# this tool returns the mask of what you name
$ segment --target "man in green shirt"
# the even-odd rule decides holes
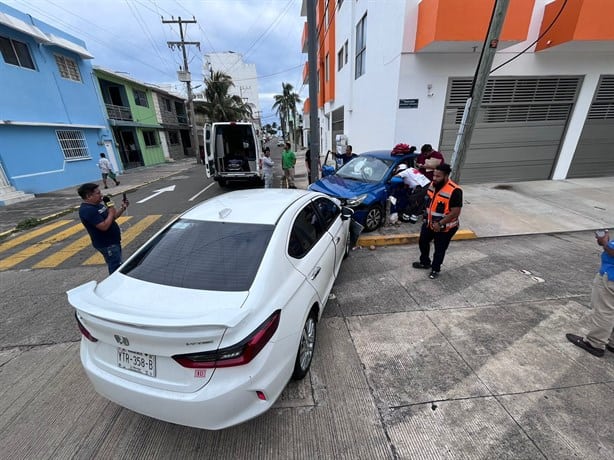
[[[282,167],[287,188],[296,188],[294,181],[294,169],[296,161],[295,153],[291,149],[291,145],[288,141],[285,144],[285,149],[282,153]]]

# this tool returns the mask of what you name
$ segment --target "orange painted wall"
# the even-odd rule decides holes
[[[536,45],[536,52],[570,41],[577,40],[606,41],[614,40],[614,28],[612,24],[614,17],[614,0],[568,0],[563,11],[553,26]],[[558,14],[564,4],[564,0],[557,0],[546,6],[540,30],[540,35],[546,30]]]
[[[434,41],[483,41],[487,31],[495,0],[424,0],[419,4],[418,24],[415,48],[416,52]],[[507,12],[501,35],[499,40],[526,40],[535,0],[511,0]]]

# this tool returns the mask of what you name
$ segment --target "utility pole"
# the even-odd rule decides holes
[[[190,120],[192,125],[191,129],[192,135],[192,141],[194,148],[197,164],[200,163],[200,156],[198,136],[193,100],[191,81],[191,76],[189,72],[186,49],[186,45],[196,45],[200,52],[200,42],[186,42],[184,39],[183,24],[193,23],[197,22],[194,17],[190,20],[183,20],[180,16],[176,21],[173,17],[172,20],[165,20],[162,16],[162,23],[166,24],[170,23],[175,24],[179,24],[179,28],[181,41],[167,41],[169,48],[174,49],[175,46],[181,47],[183,58],[183,69],[178,72],[179,81],[186,82],[188,101],[188,108]]]
[[[451,162],[452,169],[451,178],[457,183],[460,179],[460,175],[464,164],[467,151],[470,144],[474,128],[484,91],[497,48],[499,40],[499,36],[504,22],[507,10],[509,4],[509,0],[495,0],[495,4],[486,39],[484,43],[474,78],[470,96],[466,103]]]
[[[308,76],[310,107],[310,134],[308,147],[310,151],[310,182],[316,182],[318,173],[318,164],[320,156],[319,120],[318,115],[317,58],[318,40],[316,10],[316,0],[307,0],[308,43]]]

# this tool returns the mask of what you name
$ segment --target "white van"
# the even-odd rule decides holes
[[[205,147],[205,166],[207,177],[213,177],[221,186],[225,186],[230,181],[248,181],[258,185],[263,184],[263,174],[260,160],[262,156],[261,146],[252,123],[242,122],[221,122],[205,125],[204,131]]]

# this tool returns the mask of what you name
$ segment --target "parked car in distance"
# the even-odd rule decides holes
[[[285,145],[285,141],[283,139],[279,139],[276,144],[279,147],[284,147]]]
[[[303,190],[253,189],[223,194],[197,205],[166,226],[139,249],[114,273],[100,283],[92,281],[68,291],[68,300],[75,309],[77,324],[81,332],[81,362],[97,393],[120,405],[142,414],[177,424],[209,429],[220,429],[243,422],[268,410],[279,396],[289,380],[303,378],[310,368],[316,340],[316,329],[344,257],[349,253],[349,227],[352,211],[339,205],[339,201],[322,194]]]
[[[342,205],[348,206],[354,210],[354,219],[362,225],[367,232],[377,229],[384,222],[386,202],[394,186],[390,181],[394,170],[401,162],[413,167],[417,154],[392,155],[390,150],[365,152],[348,162],[333,174],[324,177],[309,186],[310,190],[326,194],[339,199]]]

